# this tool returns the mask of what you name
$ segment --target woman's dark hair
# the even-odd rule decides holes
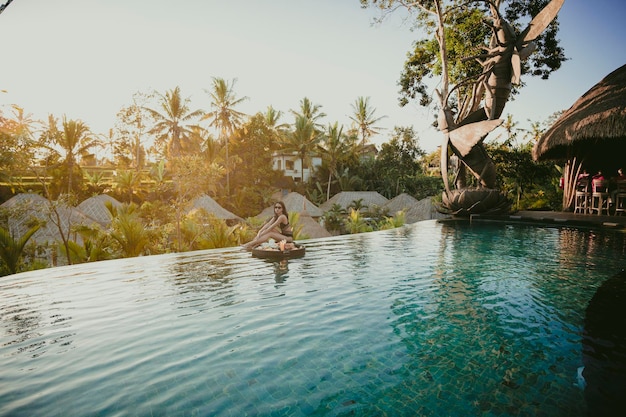
[[[279,204],[282,208],[282,214],[283,214],[288,217],[288,213],[285,205],[283,201],[277,201],[273,206],[273,207],[277,204]],[[273,219],[277,219],[279,217],[274,211]]]

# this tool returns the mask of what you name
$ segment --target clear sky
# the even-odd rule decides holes
[[[413,126],[418,134],[420,147],[430,152],[436,150],[441,135],[431,127],[433,112],[413,104],[399,108],[397,82],[407,53],[417,35],[402,23],[399,15],[379,26],[370,24],[377,11],[361,9],[357,0],[15,0],[0,16],[0,38],[2,42],[0,79],[0,107],[6,115],[10,104],[18,104],[37,119],[46,119],[48,114],[83,120],[96,133],[106,133],[114,124],[116,112],[131,103],[134,92],[155,90],[161,93],[180,85],[183,97],[190,97],[192,109],[210,110],[210,99],[205,90],[211,87],[211,76],[237,80],[235,90],[237,96],[250,98],[239,109],[250,114],[265,110],[270,105],[285,113],[283,122],[292,123],[291,109],[298,109],[300,100],[305,97],[322,106],[327,123],[337,121],[348,126],[353,104],[359,96],[369,97],[377,116],[387,116],[379,125],[387,129],[373,141],[379,144],[385,141],[394,126]],[[527,120],[542,122],[552,113],[567,109],[576,99],[607,74],[626,63],[626,2],[622,0],[566,0],[560,14],[560,39],[570,60],[547,81],[524,78],[528,85],[504,110],[522,124]]]

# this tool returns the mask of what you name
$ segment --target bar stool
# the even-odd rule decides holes
[[[607,216],[609,213],[609,194],[605,180],[593,180],[592,185],[591,203],[590,212],[591,214],[596,213],[599,215],[606,211]]]
[[[574,213],[580,213],[585,214],[589,213],[590,207],[590,202],[591,194],[584,190],[577,190],[575,193],[575,206]]]
[[[617,182],[617,187],[614,204],[615,204],[615,215],[621,215],[626,213],[626,181],[621,180]]]
[[[575,193],[574,207],[574,213],[579,213],[586,214],[590,213],[591,193],[591,186],[589,178],[587,174],[586,176],[580,176],[577,181]]]
[[[626,214],[626,193],[617,193],[615,199],[615,215],[619,215]]]

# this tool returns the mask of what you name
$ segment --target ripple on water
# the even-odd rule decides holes
[[[480,415],[584,415],[582,392],[574,386],[580,361],[580,335],[585,306],[597,287],[619,267],[625,245],[594,234],[591,239],[611,249],[600,253],[593,244],[580,248],[591,232],[560,229],[490,226],[447,225],[425,222],[391,231],[307,241],[306,257],[279,263],[250,257],[250,253],[228,249],[100,262],[15,275],[0,280],[0,355],[3,372],[0,378],[0,415],[86,415],[162,414],[175,415]]]

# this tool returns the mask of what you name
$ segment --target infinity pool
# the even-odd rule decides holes
[[[50,269],[0,278],[0,416],[345,416],[583,416],[587,409],[579,373],[582,363],[581,335],[586,306],[600,285],[624,267],[625,245],[623,235],[580,230],[488,224],[442,223],[427,221],[388,231],[308,241],[306,257],[277,263],[253,258],[237,248],[117,260]]]

